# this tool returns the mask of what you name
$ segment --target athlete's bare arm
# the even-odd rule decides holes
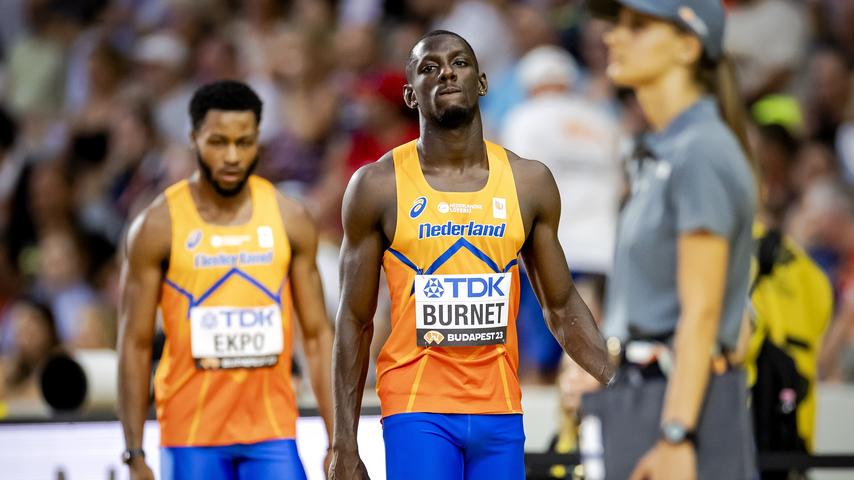
[[[527,235],[522,250],[522,257],[533,287],[541,304],[546,322],[550,330],[565,351],[581,366],[603,384],[607,384],[613,375],[613,368],[610,363],[605,341],[598,329],[594,318],[575,287],[557,234],[561,208],[559,192],[551,172],[540,162],[522,159],[508,151],[517,186],[517,192]]]
[[[121,295],[118,344],[119,360],[119,394],[118,415],[123,427],[127,449],[142,448],[143,430],[149,406],[150,394],[149,390],[153,339],[155,328],[155,317],[164,271],[164,263],[168,261],[171,245],[171,222],[165,199],[161,196],[132,222],[128,235],[121,273]],[[136,457],[131,465],[132,478],[137,479],[153,478],[150,471],[141,458]]]
[[[343,207],[344,237],[340,259],[341,298],[336,323],[333,368],[334,373],[335,427],[333,446],[333,461],[329,479],[347,480],[367,478],[367,473],[359,457],[356,436],[373,332],[373,318],[377,303],[378,285],[383,253],[393,236],[396,219],[396,198],[393,165],[390,154],[360,169],[352,178],[344,196]]]
[[[324,421],[330,443],[332,438],[332,429],[331,366],[332,332],[323,299],[322,285],[316,263],[318,239],[315,225],[305,207],[297,202],[278,194],[277,199],[292,251],[289,276],[296,314],[302,330],[304,352],[307,360],[311,385],[316,399],[319,412]]]

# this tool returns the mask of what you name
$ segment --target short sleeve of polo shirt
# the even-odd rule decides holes
[[[726,176],[725,162],[721,162],[715,155],[724,155],[723,150],[711,145],[705,145],[702,147],[696,146],[686,153],[687,158],[673,166],[669,188],[669,197],[675,216],[674,220],[676,229],[679,233],[704,230],[728,239],[737,227],[737,214],[732,202],[732,197]]]

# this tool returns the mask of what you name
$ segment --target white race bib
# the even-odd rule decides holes
[[[198,368],[209,369],[247,368],[269,367],[276,364],[283,349],[283,329],[280,309],[278,305],[255,307],[230,307],[226,306],[204,307],[194,307],[191,311],[191,349]]]
[[[502,344],[506,343],[506,331],[508,320],[509,301],[512,279],[512,273],[455,275],[416,275],[415,282],[417,346],[469,346]]]

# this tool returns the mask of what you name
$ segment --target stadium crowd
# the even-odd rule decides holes
[[[491,86],[481,105],[487,137],[524,156],[564,165],[556,175],[568,216],[561,237],[571,269],[606,278],[610,267],[616,218],[625,184],[621,164],[635,151],[634,138],[647,127],[631,92],[616,90],[605,77],[606,55],[601,37],[608,25],[587,15],[582,0],[51,0],[3,0],[0,11],[0,416],[44,413],[37,376],[46,359],[60,349],[115,349],[120,256],[128,222],[164,188],[189,174],[197,165],[189,146],[188,102],[195,88],[217,79],[238,79],[250,84],[264,101],[259,174],[273,181],[283,192],[301,199],[317,220],[323,242],[318,256],[330,313],[337,304],[337,263],[341,234],[340,208],[345,185],[355,170],[398,145],[418,136],[417,116],[402,103],[403,68],[410,48],[425,31],[440,28],[458,32],[474,46]],[[727,47],[735,61],[744,98],[750,112],[753,147],[761,168],[761,223],[783,232],[821,267],[833,288],[833,309],[818,367],[821,380],[854,382],[854,28],[854,3],[849,0],[728,0]],[[561,352],[530,304],[519,326],[522,382],[555,382]],[[601,283],[581,280],[598,317],[601,313]],[[570,365],[558,383],[581,385],[581,375]],[[388,310],[378,309],[376,336],[387,334]],[[806,314],[796,322],[822,321]],[[570,393],[564,403],[578,404]]]

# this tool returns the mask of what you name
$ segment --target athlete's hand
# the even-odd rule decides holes
[[[332,450],[330,446],[326,452],[323,463],[323,472],[327,473],[327,475],[330,471],[330,468],[333,456]]]
[[[130,480],[155,480],[153,472],[149,466],[141,459],[138,459],[131,463],[129,467],[130,469]]]
[[[360,458],[357,450],[348,452],[338,449],[333,449],[331,464],[328,471],[328,480],[369,480],[369,476],[366,468]]]
[[[629,480],[696,480],[697,474],[696,454],[693,445],[687,442],[677,445],[673,445],[660,441],[640,460]]]

